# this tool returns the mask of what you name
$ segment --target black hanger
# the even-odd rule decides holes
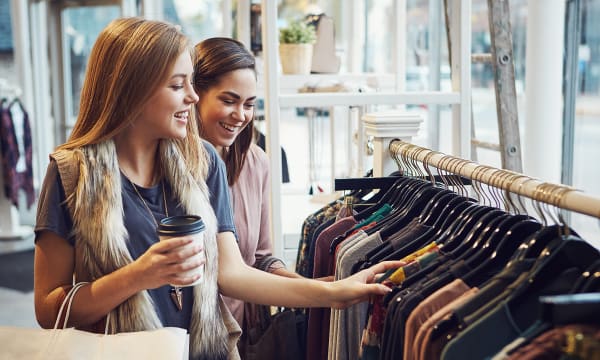
[[[422,191],[418,192],[415,197],[405,209],[406,210],[397,216],[395,216],[388,222],[380,228],[380,236],[384,239],[392,235],[404,227],[414,219],[419,217],[425,207],[434,195],[440,192],[442,189],[431,186],[421,189]],[[374,233],[375,229],[371,229],[369,233]]]
[[[425,225],[423,219],[432,212],[437,212],[439,214],[447,203],[452,199],[459,196],[455,193],[446,189],[441,189],[431,198],[419,216],[419,223],[423,223]],[[387,237],[382,239],[384,242],[368,252],[365,256],[365,261],[371,261],[368,259],[373,259],[372,261],[385,258],[393,249],[392,245],[387,242]]]
[[[466,260],[468,265],[475,268],[463,277],[463,281],[471,286],[480,286],[492,276],[497,273],[503,268],[506,267],[509,261],[520,245],[539,230],[542,226],[538,222],[530,220],[520,220],[512,225],[503,235],[501,230],[490,239],[489,246],[484,247],[483,251],[479,252],[473,257]]]
[[[574,284],[569,293],[580,293],[593,291],[594,288],[598,291],[597,283],[599,278],[600,266],[600,259],[592,264],[583,272]]]
[[[473,212],[482,208],[476,203],[466,201],[457,204],[454,209],[450,212],[448,217],[444,219],[437,219],[442,222],[435,235],[435,241],[440,244],[445,244],[456,232],[460,230],[461,226],[467,222]],[[433,227],[437,227],[435,223]]]
[[[557,234],[556,241],[551,241],[541,252],[537,258],[534,266],[526,282],[524,282],[522,287],[517,290],[511,300],[516,300],[526,292],[529,288],[538,287],[542,284],[553,279],[559,274],[566,269],[573,268],[578,268],[582,272],[592,264],[600,259],[600,254],[597,249],[587,242],[573,235],[566,236]]]
[[[431,199],[430,203],[426,206],[420,216],[419,215],[420,222],[430,226],[434,226],[435,222],[439,219],[441,214],[444,210],[446,206],[454,200],[458,202],[465,199],[456,193],[449,190],[444,190],[437,196]]]
[[[496,221],[485,229],[486,230],[479,241],[478,246],[473,248],[464,258],[470,267],[475,267],[481,263],[482,261],[491,256],[493,251],[495,251],[502,240],[514,225],[531,217],[530,216],[517,214],[517,215],[504,214],[504,216],[498,217]]]
[[[378,231],[384,243],[378,246],[367,253],[365,257],[365,261],[370,263],[386,257],[390,252],[394,251],[394,246],[386,240],[403,229],[418,217],[423,208],[430,200],[434,196],[443,190],[443,189],[427,185],[415,194],[415,201],[411,201],[406,207],[389,214],[383,221],[372,228],[365,231],[369,234],[373,234]]]
[[[371,206],[361,210],[361,211],[354,215],[355,221],[359,222],[368,218],[373,213],[379,209],[382,205],[386,203],[390,203],[390,199],[394,196],[399,189],[401,189],[403,184],[410,181],[411,179],[407,177],[399,177],[397,181],[382,195],[377,203]]]
[[[444,250],[447,252],[451,252],[459,247],[463,244],[463,248],[470,246],[471,242],[476,240],[477,236],[468,236],[472,233],[484,228],[486,223],[490,221],[493,217],[502,215],[504,212],[494,207],[480,205],[474,210],[469,212],[464,218],[463,222],[450,236],[444,243]],[[486,217],[489,213],[493,213],[491,217]]]
[[[500,222],[510,216],[509,214],[499,209],[493,209],[483,214],[479,220],[458,246],[457,246],[452,250],[447,250],[446,246],[444,246],[444,251],[451,252],[453,257],[458,260],[464,259],[479,251],[485,245],[486,241]]]
[[[431,242],[434,241],[438,242],[441,237],[445,234],[444,229],[446,229],[446,232],[452,232],[451,228],[446,228],[446,223],[454,223],[452,220],[460,216],[464,210],[473,204],[464,198],[463,197],[463,202],[460,202],[451,207],[445,220],[439,228],[434,228],[402,247],[381,259],[373,259],[374,263],[384,260],[398,260],[416,251]],[[441,231],[443,235],[439,235]]]
[[[516,260],[527,258],[533,258],[539,256],[543,249],[549,245],[551,241],[556,241],[561,238],[564,229],[562,225],[551,225],[544,227],[530,239],[518,249],[514,256]],[[578,236],[576,232],[570,229],[574,236]]]
[[[541,253],[528,277],[513,293],[508,300],[508,311],[519,308],[519,304],[526,298],[528,292],[543,287],[545,283],[555,280],[561,273],[578,269],[582,272],[600,259],[600,254],[596,248],[580,238],[573,236],[558,235],[557,239],[561,241],[551,241]],[[568,304],[574,302],[576,295],[572,294],[567,297],[561,298],[566,307],[560,310],[555,297],[553,304],[542,305],[542,321],[537,322],[542,324],[528,331],[528,335],[525,339],[525,343],[529,342],[551,325],[562,323],[563,319],[570,322],[569,318],[584,321],[598,317],[599,312],[594,299],[590,308],[595,313],[586,315],[588,309],[584,309],[583,305],[579,300],[579,306]],[[579,297],[580,300],[585,297]]]

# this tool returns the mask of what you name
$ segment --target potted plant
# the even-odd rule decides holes
[[[302,21],[293,21],[288,26],[280,29],[279,36],[279,51],[283,74],[309,74],[311,69],[312,56],[313,50],[313,45],[316,39],[316,33],[314,27]]]

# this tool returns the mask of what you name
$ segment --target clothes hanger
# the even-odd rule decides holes
[[[389,221],[384,224],[378,229],[373,228],[370,232],[380,231],[381,239],[385,239],[392,235],[404,227],[414,219],[419,217],[425,207],[436,194],[439,193],[442,189],[428,185],[425,187],[419,188],[414,198],[404,209],[404,211],[391,217]]]
[[[475,267],[480,264],[483,260],[491,256],[502,242],[502,238],[510,231],[511,227],[520,222],[529,219],[529,216],[517,214],[511,215],[503,210],[500,214],[495,211],[491,211],[488,215],[487,213],[479,224],[486,225],[479,237],[472,245],[468,251],[464,251],[464,246],[460,246],[455,251],[454,255],[461,254],[459,259],[465,259],[470,267]],[[503,170],[497,170],[492,175],[489,181],[496,191],[500,188],[505,187],[512,179],[513,175]],[[510,195],[503,196],[500,193],[490,192],[495,199],[498,207],[502,204],[507,211],[516,209],[511,199],[506,198]],[[469,246],[472,242],[467,239],[465,242]],[[507,252],[512,250],[503,250]],[[499,196],[496,199],[495,195]]]
[[[451,219],[449,217],[442,225],[443,231],[437,231],[436,242],[443,245],[446,252],[450,251],[460,244],[461,241],[483,215],[493,209],[493,208],[480,205],[477,203],[466,202],[467,206],[461,206],[461,210],[459,215]]]
[[[433,227],[424,234],[397,250],[390,254],[384,253],[374,257],[375,261],[384,260],[395,260],[400,259],[409,254],[425,246],[433,241],[437,242],[440,235],[448,228],[446,224],[450,227],[452,219],[456,219],[463,215],[465,210],[470,206],[470,202],[461,197],[456,198],[451,198],[445,208],[447,212],[437,218],[438,221],[443,221],[440,228]],[[446,161],[450,169],[455,165],[460,164],[465,165],[463,160],[448,156],[440,160],[441,167],[445,167]],[[460,182],[455,188],[462,193],[466,191]],[[451,186],[449,182],[444,182],[446,188]],[[458,200],[452,203],[453,199]],[[443,175],[441,179],[446,179]],[[420,213],[419,217],[423,216]]]
[[[554,217],[552,211],[542,209],[542,201],[551,202],[556,198],[559,204],[565,193],[561,188],[557,188],[550,184],[541,184],[536,187],[533,196],[534,198],[532,202],[534,208],[538,216],[545,226],[530,239],[527,243],[520,247],[513,257],[514,260],[521,260],[527,258],[537,257],[546,247],[550,246],[552,242],[560,241],[562,235],[573,234],[578,237],[578,234],[567,226],[559,212]],[[548,225],[548,217],[552,217],[555,225]]]
[[[595,288],[598,292],[597,282],[600,277],[600,259],[588,267],[581,275],[574,284],[569,293],[573,294],[578,293],[589,292],[590,288],[596,287]]]
[[[359,222],[366,219],[379,209],[383,204],[390,203],[391,198],[395,195],[398,190],[402,188],[403,184],[411,180],[410,178],[405,176],[401,176],[390,188],[386,190],[380,198],[372,205],[364,209],[357,213],[354,217],[357,222]]]
[[[411,213],[409,217],[404,218],[404,222],[397,222],[381,232],[381,238],[386,239],[400,229],[402,224],[407,224],[406,219],[410,220],[416,218],[417,216],[421,218],[424,216],[424,212],[440,194],[454,193],[447,189],[447,184],[443,176],[441,178],[446,186],[446,188],[430,187],[428,191],[433,192],[433,196],[431,196],[428,203],[423,206],[423,210],[418,214],[415,212]],[[393,248],[391,244],[385,242],[385,243],[368,252],[365,257],[364,264],[374,264],[390,256],[392,252],[397,253],[398,251]],[[425,168],[431,180],[435,178],[427,166]],[[383,226],[371,229],[373,232],[384,228]],[[398,221],[398,218],[391,218],[392,221]],[[426,155],[424,162],[427,163],[428,158]],[[417,209],[413,202],[413,209]],[[447,199],[454,199],[454,194],[452,197]],[[408,216],[405,212],[402,216]],[[384,225],[390,226],[388,222]],[[409,248],[414,248],[414,245]],[[405,253],[402,250],[401,253]]]
[[[443,189],[435,186],[435,179],[428,168],[426,168],[430,181],[423,180],[409,184],[405,184],[405,187],[399,191],[396,197],[390,200],[394,210],[386,219],[368,231],[369,235],[381,230],[381,238],[385,239],[397,232],[405,226],[417,216],[428,203],[430,199]],[[420,179],[427,178],[421,170],[414,158],[420,154],[424,149],[419,149],[413,156],[413,161],[409,161],[410,157],[408,153],[403,157],[403,162],[407,169],[411,169],[411,173],[416,175]],[[425,162],[431,155],[429,154],[425,156]]]
[[[528,294],[535,294],[560,277],[567,278],[569,273],[582,272],[600,259],[600,254],[596,248],[580,238],[576,237],[572,235],[561,235],[562,241],[554,242],[542,251],[528,277],[523,281],[520,284],[506,301],[507,307],[505,310],[513,314],[521,308],[521,304],[528,300]],[[538,322],[538,325],[533,328],[528,329],[528,335],[525,339],[525,343],[532,340],[548,328],[549,322]],[[520,316],[528,316],[531,324],[535,324],[537,319],[531,318],[533,314],[525,313]],[[554,287],[554,295],[565,293],[562,288]],[[554,314],[564,316],[565,314],[561,312],[554,312]],[[572,311],[576,311],[577,307],[572,307]],[[554,320],[558,320],[557,316]]]
[[[484,213],[480,219],[472,229],[460,243],[453,248],[447,244],[444,247],[444,251],[448,252],[457,260],[463,260],[472,256],[486,247],[488,240],[501,222],[512,216],[499,209],[495,209]]]
[[[424,224],[434,227],[441,224],[440,220],[445,218],[443,213],[446,208],[447,204],[454,203],[462,202],[467,200],[468,194],[463,194],[464,186],[458,186],[459,193],[453,191],[448,195],[441,195],[439,199],[434,203],[432,203],[430,208],[425,208],[423,213],[421,214],[420,218]],[[448,182],[444,181],[445,188],[448,189],[450,185]],[[441,178],[445,180],[447,178],[441,175]],[[472,203],[476,201],[475,199],[471,199]]]
[[[541,229],[542,225],[536,221],[531,220],[527,218],[523,219],[524,214],[519,216],[514,223],[515,218],[508,220],[504,225],[499,227],[499,231],[494,233],[489,242],[489,246],[484,246],[482,250],[471,257],[466,259],[467,264],[474,269],[463,277],[463,281],[471,286],[480,286],[493,275],[500,272],[502,268],[506,267],[513,255],[525,240]],[[507,227],[509,228],[503,235],[502,230]]]

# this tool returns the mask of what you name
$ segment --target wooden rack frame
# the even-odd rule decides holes
[[[560,208],[595,217],[600,219],[600,198],[594,197],[584,193],[580,190],[565,185],[549,183],[515,172],[478,164],[474,162],[438,152],[406,142],[402,140],[395,139],[390,142],[389,149],[390,154],[395,160],[406,159],[416,160],[426,165],[474,180],[478,182],[511,192],[534,200],[553,205]]]

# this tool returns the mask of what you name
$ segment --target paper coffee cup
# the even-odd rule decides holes
[[[203,233],[205,229],[205,225],[201,217],[194,215],[180,215],[167,217],[161,220],[157,230],[160,241],[162,241],[170,238],[191,235],[195,240],[187,246],[192,246],[196,244],[204,245],[204,238]],[[204,264],[194,269],[186,271],[184,275],[189,276],[200,275],[199,279],[193,283],[185,285],[175,284],[171,284],[171,286],[181,287],[188,286],[193,286],[199,284],[202,280],[204,272]],[[194,258],[200,259],[204,259],[204,252],[194,255]]]

